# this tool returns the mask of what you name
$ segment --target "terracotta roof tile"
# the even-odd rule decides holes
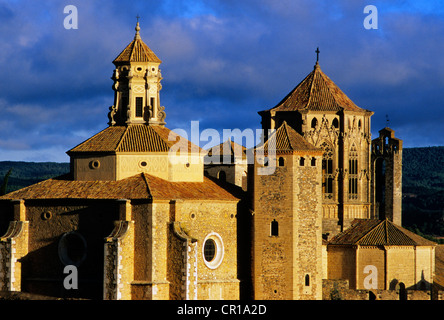
[[[70,174],[47,180],[4,195],[0,199],[89,199],[118,199],[122,198],[133,199],[146,199],[151,197],[145,181],[141,175],[137,175],[129,178],[116,181],[76,181],[72,180]]]
[[[209,149],[207,153],[208,156],[217,155],[224,155],[241,157],[246,157],[246,147],[243,146],[231,140],[226,140],[226,141]]]
[[[150,191],[152,195],[153,199],[164,200],[178,199],[189,200],[195,199],[196,200],[224,200],[237,201],[240,199],[234,196],[234,195],[217,184],[211,179],[204,177],[204,182],[170,182],[154,176],[146,174],[144,174]]]
[[[323,152],[322,150],[316,147],[307,141],[284,121],[282,125],[276,130],[262,146],[258,146],[257,149],[262,149],[265,151],[267,151],[271,144],[275,143],[276,153],[282,153],[298,151]]]
[[[332,238],[329,242],[329,244],[340,245],[360,245],[365,246],[388,245],[395,245],[430,246],[436,245],[436,243],[425,239],[395,224],[388,220],[364,219],[356,219],[348,229]]]
[[[318,63],[317,63],[313,71],[301,82],[280,102],[275,107],[265,111],[291,111],[302,110],[325,111],[338,111],[342,110],[355,111],[367,111],[360,108],[348,97],[344,93],[325,73],[323,73]]]
[[[69,154],[79,152],[164,152],[168,152],[174,144],[181,150],[187,150],[190,152],[202,152],[201,148],[167,128],[159,126],[151,126],[143,124],[122,126],[110,126],[67,152]]]
[[[74,181],[69,174],[41,182],[7,194],[1,197],[0,200],[5,200],[22,199],[26,200],[33,199],[143,199],[166,200],[178,199],[189,200],[211,200],[238,201],[239,199],[231,193],[220,186],[210,179],[205,177],[203,182],[172,182],[147,174],[142,173],[128,178],[116,181]]]
[[[161,61],[147,45],[139,38],[135,38],[118,56],[113,62],[115,64],[121,62],[150,62],[161,63]]]

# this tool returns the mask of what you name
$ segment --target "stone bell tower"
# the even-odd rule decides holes
[[[114,99],[114,105],[110,107],[109,118],[109,125],[147,124],[164,125],[165,116],[164,107],[160,107],[160,95],[162,75],[159,66],[162,62],[147,45],[142,40],[139,33],[140,27],[137,21],[135,38],[119,55],[113,62],[116,67],[113,74],[112,79],[114,81],[113,88],[115,92]]]
[[[372,141],[372,152],[371,156],[372,174],[372,195],[373,199],[372,214],[376,219],[387,219],[400,226],[402,222],[401,216],[402,212],[402,140],[395,138],[395,131],[390,128],[386,127],[379,131],[379,137]]]
[[[326,240],[349,227],[354,219],[370,218],[371,205],[370,192],[370,173],[371,119],[373,112],[358,106],[323,72],[317,60],[314,68],[298,85],[273,108],[258,112],[262,119],[262,127],[265,131],[277,128],[285,121],[308,142],[324,150],[322,160],[322,189],[323,233]],[[317,58],[319,58],[319,50],[316,50]]]
[[[114,60],[115,69],[112,77],[114,94],[114,103],[108,114],[108,127],[66,152],[70,157],[71,171],[75,180],[86,181],[118,181],[142,173],[146,173],[168,181],[174,181],[203,182],[203,153],[201,154],[199,146],[195,145],[166,127],[165,122],[166,113],[160,103],[160,94],[162,77],[159,67],[161,61],[154,53],[142,40],[139,33],[140,29],[138,21],[134,38]]]
[[[322,296],[322,197],[321,180],[322,172],[321,165],[323,149],[314,147],[285,122],[272,134],[266,142],[255,149],[254,164],[249,165],[250,184],[248,188],[252,199],[252,279],[254,299],[265,300],[320,300]]]

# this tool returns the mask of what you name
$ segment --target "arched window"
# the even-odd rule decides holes
[[[357,149],[355,145],[353,145],[350,150],[349,155],[349,199],[358,199],[358,154]]]
[[[375,194],[376,206],[379,211],[379,215],[380,219],[385,219],[385,204],[386,196],[385,198],[386,190],[386,179],[385,175],[386,167],[386,162],[384,158],[378,157],[375,162]]]
[[[316,159],[314,156],[311,160],[311,166],[316,166]]]
[[[324,199],[333,199],[333,189],[334,169],[333,167],[334,163],[333,161],[334,157],[334,153],[331,145],[326,142],[324,142],[320,145],[324,151],[322,163],[322,168],[323,178],[322,187],[323,191]]]
[[[303,157],[302,156],[299,160],[299,162],[300,166],[304,166],[305,164],[305,158]]]
[[[271,226],[270,228],[271,230],[270,229],[271,236],[278,236],[279,234],[279,227],[278,223],[275,219],[271,222]]]
[[[400,282],[399,285],[399,300],[407,300],[407,293],[405,285],[403,282]]]
[[[332,121],[332,126],[335,128],[339,128],[339,122],[337,118],[333,118],[335,119]]]
[[[219,171],[218,175],[218,179],[224,182],[226,181],[226,175],[225,171]]]
[[[306,274],[305,277],[305,286],[308,286],[306,287],[310,286],[310,278],[309,274]]]
[[[63,235],[59,241],[58,247],[58,251],[59,257],[61,261],[64,265],[73,265],[78,266],[86,259],[87,251],[87,244],[85,239],[79,232],[74,231],[63,234]]]
[[[318,122],[317,118],[313,118],[311,124],[311,128],[316,128],[318,124]]]
[[[278,163],[279,167],[280,167],[284,166],[285,162],[284,158],[282,157],[280,157],[278,161]]]

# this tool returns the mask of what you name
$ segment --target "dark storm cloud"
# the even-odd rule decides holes
[[[161,1],[50,1],[13,0],[0,3],[0,64],[2,72],[0,106],[3,110],[0,122],[0,160],[67,161],[66,151],[106,126],[108,108],[113,102],[112,80],[113,60],[134,36],[135,15],[141,15],[141,37],[162,60],[163,87],[160,101],[167,109],[167,127],[189,129],[191,121],[199,120],[201,129],[246,128],[260,128],[260,119],[257,112],[274,106],[312,70],[316,57],[314,51],[319,45],[321,69],[358,105],[375,112],[372,122],[374,134],[386,124],[386,115],[406,146],[444,145],[443,113],[442,109],[444,77],[444,12],[436,1],[372,1],[378,9],[378,30],[366,30],[363,26],[365,1],[224,0],[202,1],[165,0]],[[76,5],[79,13],[79,30],[63,29],[63,7],[68,4]]]

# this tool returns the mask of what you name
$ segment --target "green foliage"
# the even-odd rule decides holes
[[[11,176],[12,169],[9,169],[9,170],[4,177],[2,184],[0,188],[0,196],[3,195],[5,195],[7,192],[8,182],[10,174]]]
[[[65,174],[69,172],[69,163],[41,162],[24,162],[4,161],[0,163],[0,177],[4,175],[5,179],[2,181],[7,184],[7,192],[11,192],[30,185],[44,180]],[[6,176],[10,170],[12,170],[7,179]]]
[[[428,147],[424,148],[407,148],[403,150],[403,218],[403,226],[425,238],[429,237],[433,241],[444,241],[435,237],[444,237],[444,147]]]

